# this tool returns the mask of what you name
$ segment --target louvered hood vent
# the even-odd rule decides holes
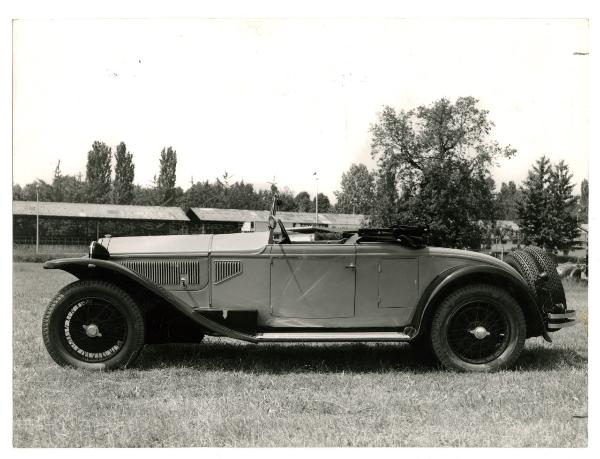
[[[213,283],[216,284],[223,282],[236,276],[242,273],[242,265],[241,261],[222,260],[224,261],[214,261],[214,278]]]
[[[174,260],[162,261],[140,260],[125,260],[120,263],[124,266],[160,285],[166,285],[175,286],[180,285],[182,277],[186,278],[186,284],[193,286],[197,286],[203,283],[201,273],[201,262],[189,260]]]

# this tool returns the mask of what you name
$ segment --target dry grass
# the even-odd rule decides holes
[[[46,353],[41,337],[41,315],[50,297],[73,277],[61,272],[42,270],[40,264],[14,264],[14,334],[14,445],[18,447],[141,446],[553,446],[587,446],[587,335],[582,324],[556,333],[553,345],[538,339],[529,340],[516,370],[493,374],[474,375],[442,371],[419,359],[408,346],[395,344],[252,345],[225,339],[208,339],[201,345],[166,345],[146,347],[135,369],[106,373],[93,373],[58,367]],[[569,306],[578,309],[580,318],[587,317],[587,287],[577,284],[566,285]]]

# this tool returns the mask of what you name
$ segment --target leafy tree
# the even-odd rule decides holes
[[[572,242],[578,234],[576,218],[574,216],[574,210],[578,199],[572,195],[574,185],[570,183],[572,178],[567,165],[562,161],[554,167],[548,158],[542,156],[528,172],[528,176],[521,189],[522,193],[522,198],[518,205],[521,233],[525,244],[532,243],[551,251],[555,251],[559,249],[567,250]]]
[[[81,173],[76,176],[70,175],[65,175],[61,177],[61,184],[62,194],[64,202],[73,202],[78,203],[87,202],[86,189],[86,183],[82,179]]]
[[[516,220],[518,217],[517,204],[521,199],[521,192],[513,181],[509,181],[508,184],[504,182],[502,184],[499,192],[496,197],[497,217],[502,220]]]
[[[589,187],[588,180],[584,179],[581,183],[580,192],[580,199],[579,212],[578,219],[580,224],[587,224],[588,220],[589,191]]]
[[[184,193],[183,199],[184,207],[213,207],[215,197],[212,189],[212,185],[208,181],[202,182],[194,182]]]
[[[111,148],[102,142],[96,141],[92,144],[92,149],[88,153],[88,157],[86,171],[87,193],[88,202],[97,203],[105,203],[110,202],[111,180],[111,159],[112,155]]]
[[[295,199],[293,193],[286,187],[282,191],[278,192],[278,196],[281,202],[278,206],[278,210],[283,211],[295,211],[296,205]],[[269,210],[269,207],[265,208]]]
[[[163,148],[160,157],[160,170],[158,178],[156,181],[156,186],[158,193],[159,202],[156,204],[163,205],[172,205],[172,201],[175,197],[176,168],[177,164],[177,158],[176,151],[169,146],[167,149]]]
[[[138,205],[155,205],[159,201],[158,192],[157,188],[152,186],[148,187],[144,187],[139,185],[134,185],[132,192],[132,200],[131,204]]]
[[[125,143],[121,142],[116,148],[115,157],[115,175],[113,187],[113,202],[116,204],[131,204],[133,200],[133,183],[135,170],[135,166],[133,163],[133,157],[132,153],[128,152]]]
[[[357,214],[370,214],[373,208],[375,187],[374,176],[367,168],[364,164],[352,164],[347,172],[343,173],[340,186],[341,191],[333,191],[337,201],[335,207],[335,211],[340,213]]]
[[[51,185],[42,180],[37,180],[25,185],[22,189],[20,194],[21,200],[28,201],[36,201],[37,198],[36,195],[39,191],[39,200],[45,202],[52,202],[53,196],[53,190]]]
[[[319,192],[318,195],[318,209],[319,213],[326,213],[330,212],[332,207],[328,196],[324,194]],[[313,197],[311,204],[310,211],[315,213],[316,207],[316,203]]]
[[[478,108],[476,99],[469,97],[460,97],[453,103],[445,99],[441,99],[428,106],[421,106],[413,110],[397,112],[389,106],[384,107],[377,122],[371,126],[372,139],[371,154],[378,162],[376,185],[375,208],[371,219],[374,224],[389,224],[399,220],[404,223],[422,223],[431,226],[431,242],[459,247],[479,248],[482,231],[479,222],[493,220],[493,185],[490,169],[496,158],[512,156],[516,151],[509,147],[502,147],[489,137],[494,124],[488,117],[488,111]]]
[[[21,201],[25,200],[24,198],[23,191],[22,187],[18,184],[13,184],[13,200],[17,201]]]
[[[396,182],[396,173],[393,167],[382,164],[376,172],[375,183],[375,199],[371,209],[370,222],[371,226],[380,227],[388,227],[398,222],[400,209],[400,200]]]
[[[296,207],[296,211],[301,212],[311,212],[311,202],[310,195],[307,191],[302,191],[296,195],[295,199]]]

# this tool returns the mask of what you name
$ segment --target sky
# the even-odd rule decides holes
[[[354,163],[364,162],[371,170],[376,165],[370,154],[370,127],[384,105],[406,110],[446,97],[474,96],[496,124],[491,137],[518,150],[514,158],[502,161],[492,171],[497,186],[508,179],[520,183],[535,160],[542,155],[568,164],[577,184],[588,175],[589,101],[588,56],[573,53],[588,53],[588,21],[579,19],[294,19],[274,19],[20,20],[13,22],[13,181],[22,185],[39,178],[50,182],[58,159],[64,174],[85,174],[86,157],[93,141],[100,140],[113,147],[123,140],[134,156],[136,184],[149,185],[158,171],[160,150],[171,145],[178,154],[177,184],[185,189],[193,181],[213,180],[227,171],[233,181],[243,180],[265,189],[274,179],[279,187],[314,194],[317,184],[313,173],[317,171],[319,191],[333,199],[343,173]]]

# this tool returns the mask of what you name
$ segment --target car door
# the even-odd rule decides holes
[[[270,298],[272,315],[278,317],[316,319],[354,317],[355,277],[355,264],[356,258],[355,245],[316,244],[280,244],[273,246],[271,261],[271,279]]]
[[[378,260],[378,306],[381,308],[405,308],[414,306],[416,302],[418,294],[418,258],[382,258]]]
[[[418,299],[419,285],[419,254],[413,249],[409,249],[396,244],[384,244],[372,242],[359,244],[357,248],[357,285],[359,290],[357,294],[357,302],[362,313],[366,313],[367,307],[375,307],[380,310],[404,308],[414,308]]]

